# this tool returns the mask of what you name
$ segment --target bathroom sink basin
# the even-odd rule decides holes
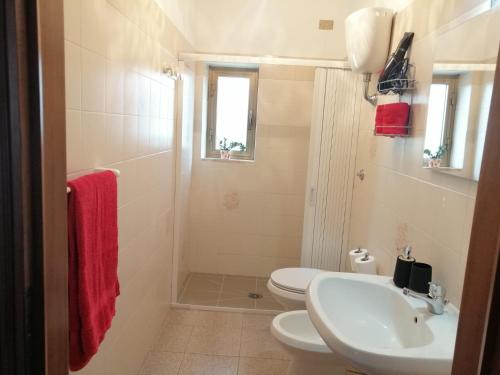
[[[309,285],[306,295],[307,310],[314,325],[331,350],[369,374],[376,375],[433,375],[450,374],[454,350],[458,319],[458,310],[449,303],[446,307],[443,315],[435,315],[430,313],[425,302],[405,295],[393,283],[391,277],[348,273],[326,272],[315,277]]]

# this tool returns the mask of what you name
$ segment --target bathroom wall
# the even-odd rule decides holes
[[[311,1],[303,0],[269,1],[261,0],[192,0],[194,7],[193,43],[198,52],[257,55],[341,59],[346,59],[344,21],[348,14],[364,7],[387,6],[397,10],[411,0],[358,0],[342,1],[320,0]],[[334,19],[334,30],[318,30],[319,19]]]
[[[154,0],[158,5],[168,16],[172,23],[186,39],[191,44],[193,44],[195,22],[193,22],[195,14],[195,4],[194,0]]]
[[[66,103],[67,109],[67,161],[68,179],[91,172],[94,167],[111,167],[121,170],[121,176],[118,180],[119,262],[119,278],[122,292],[117,301],[117,313],[98,353],[79,374],[98,375],[105,374],[136,375],[148,348],[158,332],[170,301],[172,264],[173,208],[175,169],[174,120],[175,83],[160,72],[162,64],[175,62],[178,49],[190,49],[189,45],[163,12],[153,1],[66,0],[64,4],[65,16]]]
[[[350,242],[351,247],[362,246],[367,248],[377,257],[380,274],[392,275],[399,248],[407,244],[413,245],[416,260],[433,264],[434,279],[442,282],[448,288],[448,296],[455,305],[459,306],[461,296],[477,186],[476,182],[422,168],[422,156],[425,133],[428,93],[432,77],[433,50],[438,29],[457,19],[461,14],[474,8],[481,1],[436,1],[416,0],[398,14],[395,19],[392,51],[405,30],[416,32],[410,58],[416,67],[417,89],[413,100],[412,135],[408,139],[377,137],[373,136],[374,108],[366,102],[363,106],[362,123],[358,148],[357,170],[365,169],[366,177],[363,182],[356,178],[351,225]]]
[[[201,156],[201,129],[205,126],[206,112],[205,100],[207,68],[204,64],[198,64],[196,75],[196,91],[194,148],[191,199],[189,263],[190,271],[239,275],[268,276],[272,270],[282,267],[299,265],[310,126],[314,72],[313,68],[264,65],[260,66],[259,78],[255,161],[237,161],[203,160]]]

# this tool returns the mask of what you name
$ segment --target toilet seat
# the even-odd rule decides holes
[[[273,271],[270,277],[270,283],[277,288],[286,292],[304,295],[307,288],[311,280],[316,276],[324,271],[312,268],[284,268]]]

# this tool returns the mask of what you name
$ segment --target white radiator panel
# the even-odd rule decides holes
[[[311,136],[308,169],[308,196],[306,201],[302,250],[302,266],[312,267],[336,271],[341,270],[342,255],[347,249],[348,230],[355,166],[356,150],[362,94],[362,85],[361,76],[346,70],[330,69],[316,69]]]

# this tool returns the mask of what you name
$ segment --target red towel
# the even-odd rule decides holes
[[[402,102],[400,103],[393,103],[377,106],[375,124],[376,134],[397,135],[408,135],[408,123],[410,107],[408,103]]]
[[[70,360],[69,367],[73,371],[83,368],[97,351],[108,329],[115,314],[115,301],[119,293],[119,286],[117,274],[118,251],[117,204],[117,187],[115,175],[109,171],[98,173],[90,174],[68,182],[71,191],[69,195],[68,214],[69,260],[69,309],[70,331]]]
[[[384,105],[378,105],[376,109],[376,115],[375,122],[376,128],[383,126],[384,110]]]

